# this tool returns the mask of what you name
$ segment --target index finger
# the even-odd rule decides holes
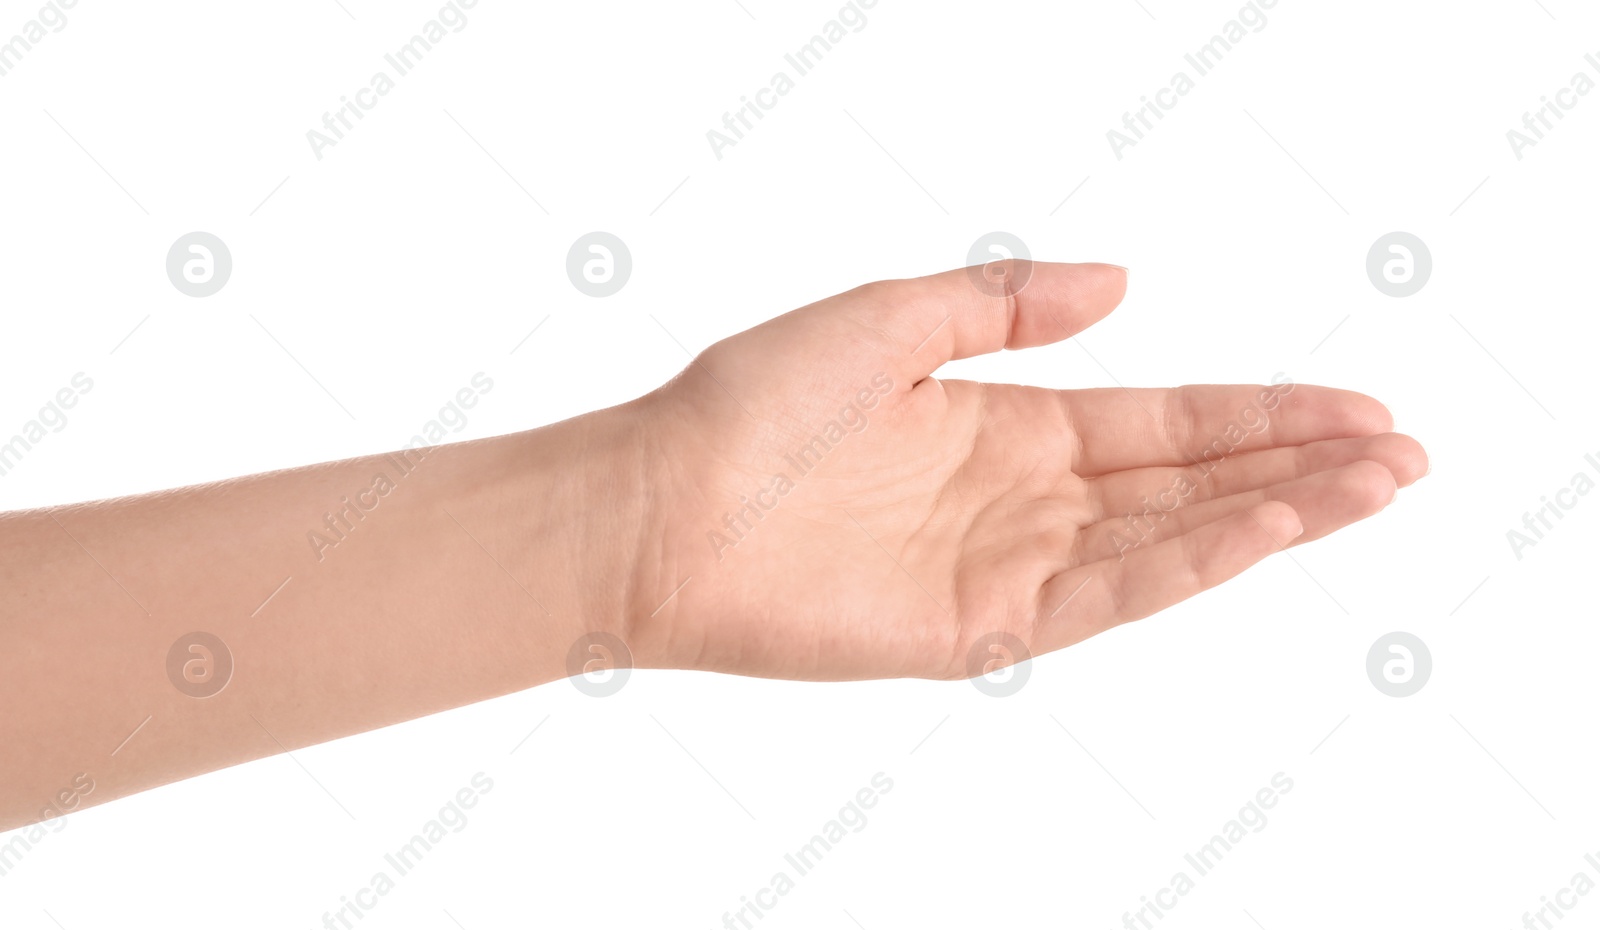
[[[1379,401],[1354,391],[1288,382],[1266,385],[1190,385],[1167,389],[1103,388],[1060,392],[1065,414],[1075,440],[1073,471],[1081,477],[1092,477],[1131,468],[1192,465],[1250,451],[1386,433],[1393,429],[1393,416]]]

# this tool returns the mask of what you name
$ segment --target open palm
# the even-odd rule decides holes
[[[661,571],[630,635],[647,663],[784,678],[971,677],[1003,663],[1067,646],[1122,622],[1145,617],[1232,577],[1278,549],[1320,537],[1379,511],[1427,468],[1418,443],[1395,432],[1383,405],[1358,393],[1291,383],[1065,391],[936,379],[933,371],[952,359],[1055,342],[1081,331],[1114,309],[1126,288],[1126,271],[1113,265],[1007,262],[916,279],[875,283],[803,308],[710,347],[681,376],[637,405],[652,480],[651,544]]]

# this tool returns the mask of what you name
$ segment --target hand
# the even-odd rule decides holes
[[[1285,546],[1311,541],[1379,511],[1426,470],[1426,455],[1415,440],[1393,432],[1389,411],[1361,393],[1293,384],[1064,391],[936,379],[932,374],[947,360],[1056,342],[1084,330],[1114,309],[1125,293],[1126,270],[1111,265],[1001,262],[924,278],[871,284],[790,313],[710,347],[674,382],[625,408],[656,467],[646,549],[654,552],[624,632],[639,664],[787,678],[970,677],[987,671],[993,633],[1014,636],[1031,655],[1062,648],[1121,623],[1145,617],[1226,580]]]
[[[522,433],[335,462],[147,495],[0,516],[0,675],[20,697],[0,739],[31,750],[0,757],[0,829],[60,814],[71,778],[94,764],[93,791],[70,804],[95,804],[181,778],[500,695],[577,673],[595,637],[622,636],[637,664],[788,678],[970,677],[1147,615],[1227,579],[1267,555],[1375,513],[1425,470],[1425,456],[1376,401],[1350,392],[1294,385],[1064,391],[932,378],[946,360],[1057,341],[1093,324],[1121,300],[1126,272],[1110,265],[997,265],[869,286],[796,311],[712,346],[666,387],[629,404]],[[187,641],[199,630],[213,637],[204,695],[185,687]],[[73,655],[66,667],[36,662],[41,655]]]

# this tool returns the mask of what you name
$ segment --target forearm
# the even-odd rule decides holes
[[[638,539],[636,457],[613,416],[593,415],[542,429],[488,440],[360,458],[132,498],[0,515],[0,679],[9,685],[0,743],[0,827],[5,829],[207,771],[493,697],[565,676],[569,647],[589,630],[619,631],[625,617],[631,541]],[[222,649],[189,650],[183,638],[197,631],[217,637]]]

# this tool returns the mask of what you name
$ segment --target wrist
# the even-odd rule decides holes
[[[643,606],[659,581],[661,531],[652,513],[658,466],[652,464],[649,417],[633,403],[498,439],[496,472],[505,476],[484,504],[499,515],[494,522],[516,564],[506,562],[509,570],[529,580],[522,600],[544,681],[577,673],[591,656],[582,645],[615,636],[628,650],[616,663],[641,667],[652,665],[657,652],[646,623],[655,605]]]

